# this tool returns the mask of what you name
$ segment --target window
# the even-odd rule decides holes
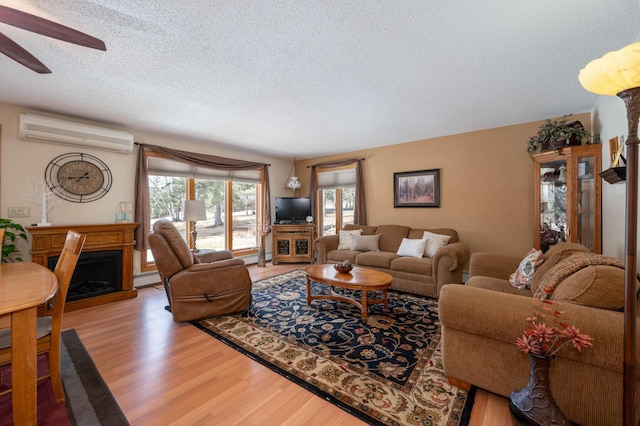
[[[355,191],[355,165],[348,166],[327,170],[318,171],[317,176],[319,200],[318,207],[320,210],[317,215],[320,219],[318,229],[319,236],[326,235],[333,235],[346,224],[354,223]]]
[[[158,157],[148,157],[148,174],[151,224],[162,217],[172,221],[188,243],[190,242],[191,224],[183,221],[183,204],[186,199],[204,199],[208,219],[197,222],[197,248],[202,249],[229,250],[239,255],[257,253],[261,206],[260,172],[255,170],[245,171],[226,171],[193,167],[186,164]],[[150,270],[154,268],[151,251],[147,249],[142,258],[142,270]]]
[[[204,249],[229,250],[239,253],[245,253],[258,250],[258,229],[259,225],[257,208],[260,191],[259,184],[248,182],[241,182],[200,179],[195,179],[195,199],[204,199],[207,212],[207,220],[202,223],[198,222],[198,248]]]

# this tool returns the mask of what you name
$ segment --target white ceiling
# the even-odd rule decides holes
[[[32,53],[53,71],[41,76],[0,54],[0,102],[149,131],[230,145],[279,156],[311,157],[532,121],[591,110],[597,98],[581,88],[576,75],[587,62],[639,39],[640,8],[637,0],[186,0],[0,0],[0,4],[56,21],[104,40],[107,52],[89,49],[0,24],[0,30]]]

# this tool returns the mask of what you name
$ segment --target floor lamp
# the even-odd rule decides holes
[[[627,153],[627,174],[625,232],[625,296],[624,319],[624,354],[623,377],[623,425],[628,426],[635,425],[636,411],[635,403],[637,343],[636,330],[637,311],[636,276],[638,181],[638,121],[640,117],[640,43],[633,43],[617,51],[607,53],[602,58],[591,61],[579,74],[579,81],[586,90],[601,95],[618,96],[625,102],[628,122]]]

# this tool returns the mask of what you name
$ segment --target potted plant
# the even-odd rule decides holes
[[[10,219],[0,218],[0,227],[5,229],[4,239],[2,242],[2,262],[5,263],[20,262],[24,260],[20,257],[20,253],[16,247],[16,240],[21,239],[27,241],[27,236],[24,228],[19,224],[15,223]]]
[[[528,154],[533,154],[551,149],[555,151],[564,146],[579,145],[584,141],[588,144],[592,144],[592,133],[584,127],[580,121],[575,121],[569,122],[570,115],[566,115],[562,117],[554,120],[548,119],[540,126],[538,133],[529,139],[527,150]]]

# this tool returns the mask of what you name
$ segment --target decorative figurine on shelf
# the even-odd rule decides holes
[[[567,168],[564,164],[559,167],[559,171],[558,182],[566,182],[567,174],[566,175],[567,169]]]

